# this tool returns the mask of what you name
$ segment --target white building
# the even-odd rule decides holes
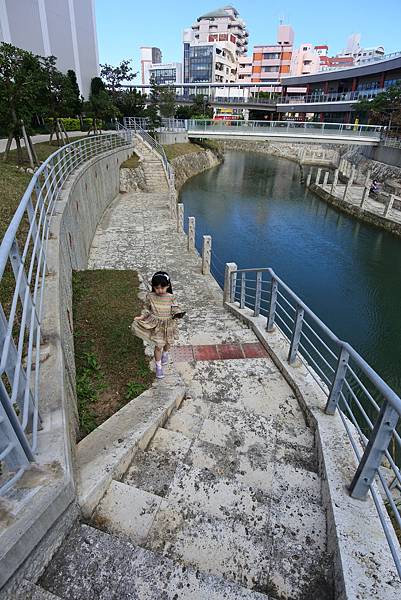
[[[211,82],[234,83],[237,79],[239,57],[247,53],[248,34],[244,21],[240,19],[238,11],[230,5],[208,13],[198,18],[191,28],[185,30],[183,35],[184,49],[184,70],[183,77],[184,83],[196,83]]]
[[[56,55],[57,59],[57,66],[63,73],[70,69],[75,71],[79,87],[84,97],[89,96],[91,78],[99,75],[99,62],[94,0],[0,0],[0,40],[42,56]]]
[[[148,72],[148,81],[143,83],[147,84],[153,79],[156,84],[165,84],[176,85],[182,83],[182,63],[161,63],[159,64],[153,64],[149,67]]]
[[[149,84],[149,71],[150,67],[154,64],[158,64],[162,63],[162,54],[160,49],[156,47],[141,47],[140,50],[141,76],[142,84],[146,85]]]
[[[373,60],[377,60],[381,58],[385,55],[385,51],[383,46],[378,46],[369,48],[365,48],[361,47],[360,43],[361,37],[360,33],[350,35],[347,41],[347,47],[336,57],[352,57],[355,65],[359,65]]]

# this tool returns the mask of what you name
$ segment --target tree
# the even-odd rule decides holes
[[[146,96],[140,92],[134,89],[127,89],[120,92],[115,100],[115,104],[122,116],[126,116],[141,117],[145,116],[145,110]]]
[[[2,127],[8,134],[8,140],[3,160],[7,160],[13,138],[16,140],[18,162],[22,162],[21,138],[25,138],[25,144],[32,168],[37,160],[34,149],[29,136],[29,128],[27,134],[25,124],[29,125],[34,114],[40,109],[42,101],[39,93],[43,83],[43,73],[39,58],[30,52],[17,48],[9,43],[0,43],[0,122]]]
[[[210,105],[208,101],[208,97],[200,94],[199,94],[194,97],[192,108],[192,118],[199,117],[205,119],[209,119],[213,117],[213,109]]]
[[[70,116],[74,108],[76,99],[70,76],[61,73],[56,67],[56,62],[57,58],[53,56],[39,58],[41,63],[44,75],[44,82],[43,93],[46,106],[45,111],[48,117],[52,118],[53,122],[53,126],[50,136],[49,143],[51,143],[54,134],[57,140],[57,145],[64,144],[64,138],[68,142],[69,138],[59,118],[63,116]]]
[[[66,104],[68,107],[70,113],[66,116],[75,115],[81,115],[82,111],[83,103],[83,98],[80,91],[75,72],[74,70],[67,70],[67,76],[70,82],[69,91],[69,96],[66,100]]]
[[[382,125],[401,127],[401,83],[389,88],[384,92],[378,94],[371,100],[360,100],[355,106],[355,110],[362,118],[367,119],[369,123]]]
[[[99,119],[105,120],[109,118],[113,118],[119,115],[119,112],[107,91],[103,82],[99,77],[96,77],[91,80],[91,90],[89,100],[85,105],[85,109],[92,115],[92,127],[88,132],[88,136],[92,130],[95,134],[101,131],[99,124]]]
[[[148,117],[150,126],[153,130],[160,126],[161,122],[159,110],[161,88],[156,82],[152,76],[150,83],[151,84],[149,96],[148,103],[146,111],[146,116]]]
[[[164,87],[160,89],[159,96],[159,111],[161,116],[167,118],[174,117],[175,112],[176,100],[176,96],[175,89],[171,87]]]
[[[133,71],[130,65],[131,60],[124,60],[116,67],[106,64],[100,65],[101,69],[100,75],[107,83],[114,102],[121,91],[122,83],[132,81],[138,73]]]

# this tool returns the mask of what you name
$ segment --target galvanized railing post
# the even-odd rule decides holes
[[[332,415],[335,413],[340,397],[341,390],[344,382],[348,365],[349,359],[349,352],[342,346],[338,361],[337,366],[333,383],[332,384],[327,403],[325,408],[325,412]]]
[[[241,275],[241,279],[240,296],[240,308],[243,309],[245,308],[245,303],[246,283],[246,273],[242,271]]]
[[[255,317],[259,316],[260,312],[261,301],[262,281],[262,273],[261,271],[257,271],[256,276],[256,285],[255,300],[255,304],[254,315]]]
[[[292,333],[289,352],[288,356],[288,360],[289,364],[293,364],[295,362],[301,337],[302,329],[304,314],[304,310],[301,306],[297,305],[294,326]]]
[[[277,302],[278,282],[274,277],[272,277],[271,284],[271,291],[270,302],[267,321],[267,328],[268,333],[274,329],[274,325],[276,309]]]
[[[370,487],[379,468],[382,462],[385,451],[388,447],[400,416],[396,410],[386,401],[382,406],[377,420],[372,431],[369,442],[361,459],[350,487],[350,494],[352,498],[359,499],[365,499]]]
[[[237,268],[237,264],[232,262],[233,263],[226,263],[225,268],[224,286],[223,295],[223,301],[231,303],[234,302],[236,282],[237,272],[236,274]]]

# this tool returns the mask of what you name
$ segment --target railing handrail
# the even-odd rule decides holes
[[[279,282],[282,286],[295,301],[319,326],[331,340],[347,350],[366,374],[375,384],[380,393],[389,401],[395,410],[401,415],[401,398],[390,387],[374,370],[358,352],[347,342],[342,340],[330,330],[328,326],[310,309],[288,285],[276,274],[272,268],[255,268],[251,269],[235,269],[231,273],[254,272],[268,272],[273,278]]]
[[[6,377],[7,381],[0,380],[0,459],[7,467],[5,478],[0,484],[0,494],[6,492],[15,482],[34,459],[38,441],[38,431],[40,424],[41,374],[40,346],[42,339],[41,329],[44,305],[45,287],[47,271],[47,251],[52,219],[62,189],[69,176],[88,160],[116,148],[121,149],[130,143],[131,132],[118,133],[110,132],[83,138],[61,147],[49,156],[33,175],[11,220],[0,247],[0,282],[4,278],[5,268],[9,266],[12,284],[10,296],[6,298],[7,311],[0,303],[0,361],[1,375]],[[27,231],[20,229],[24,218],[28,224]]]

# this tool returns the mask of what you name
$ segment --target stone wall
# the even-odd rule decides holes
[[[135,169],[123,167],[121,167],[120,172],[120,192],[126,192],[147,191],[146,179],[144,170],[142,164],[139,164]]]
[[[178,157],[170,161],[174,171],[175,177],[175,186],[177,191],[179,191],[184,183],[190,178],[204,171],[220,164],[221,160],[210,150],[200,150],[202,151],[186,154]]]
[[[224,141],[219,141],[219,146],[224,152],[231,151],[235,151],[256,152],[281,157],[298,162],[300,151],[304,150],[308,153],[315,151],[325,151],[326,157],[330,158],[333,164],[337,165],[341,157],[346,151],[346,147],[342,145],[330,144],[319,144],[287,142],[255,141],[229,140]]]
[[[399,167],[369,158],[369,148],[359,147],[354,147],[347,152],[346,157],[351,163],[355,164],[357,168],[362,174],[366,174],[370,169],[372,178],[378,179],[384,186],[384,190],[390,193],[400,194],[401,178],[401,167]]]

